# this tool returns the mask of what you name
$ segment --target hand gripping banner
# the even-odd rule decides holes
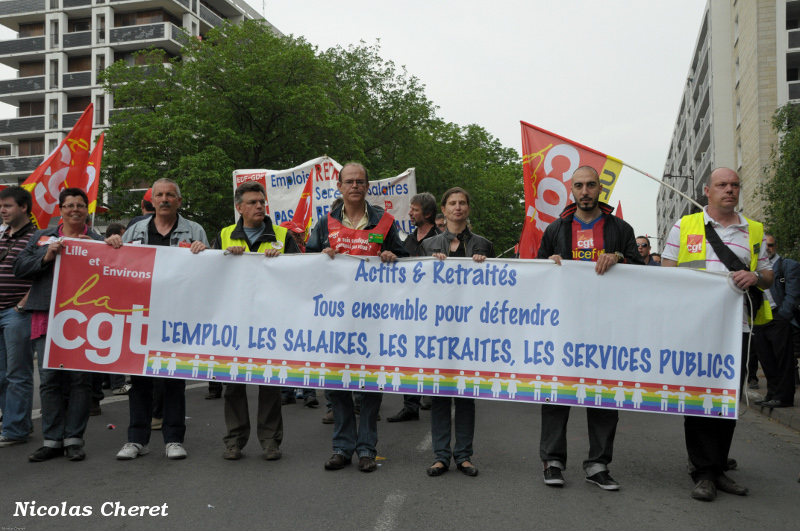
[[[100,242],[69,239],[56,264],[44,367],[225,382],[450,396],[728,418],[737,418],[742,329],[742,295],[731,290],[724,275],[676,268],[652,268],[618,265],[600,278],[592,263],[488,260],[481,265],[467,259],[407,259],[390,264],[344,256],[331,260],[327,255],[235,256],[208,249],[194,256],[188,249],[129,245],[116,250]],[[644,311],[641,292],[659,302],[660,312]]]

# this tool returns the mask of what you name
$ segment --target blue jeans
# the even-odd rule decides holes
[[[42,429],[44,440],[43,446],[55,448],[73,445],[84,446],[83,436],[88,422],[91,402],[91,388],[92,374],[87,372],[55,369],[46,369],[42,367],[45,350],[46,338],[43,336],[32,341],[38,354],[37,358],[40,378],[40,391],[42,419]]]
[[[360,418],[357,423],[351,391],[335,391],[329,392],[334,414],[334,427],[332,444],[334,453],[343,455],[349,459],[354,452],[360,457],[373,457],[377,456],[376,447],[378,439],[377,428],[377,420],[383,393],[371,392],[362,393]]]
[[[2,435],[10,439],[26,441],[32,428],[31,410],[32,409],[34,384],[33,371],[33,353],[30,337],[30,313],[18,313],[13,307],[0,311],[0,409],[3,413]]]
[[[452,397],[432,397],[431,424],[432,443],[436,460],[449,468],[451,456],[458,465],[470,459],[473,453],[473,444],[475,421],[475,399]],[[450,448],[451,436],[451,400],[455,400],[455,442],[452,453]]]
[[[164,385],[162,434],[165,445],[172,442],[183,443],[186,429],[185,422],[185,379],[157,378],[131,375],[132,386],[128,394],[129,400],[130,422],[128,430],[128,442],[147,445],[150,439],[153,414],[153,398],[154,380],[160,380]]]

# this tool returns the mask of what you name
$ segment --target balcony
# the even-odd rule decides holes
[[[63,76],[63,82],[62,87],[65,89],[81,87],[87,87],[92,85],[92,71],[86,71],[84,72],[79,72],[65,73]]]
[[[0,158],[0,173],[32,173],[44,160],[44,155],[39,155],[37,156],[6,158]]]
[[[66,113],[62,115],[62,128],[66,129],[71,128],[77,123],[78,119],[82,116],[83,112],[79,112],[75,113]]]
[[[4,120],[0,120],[0,135],[5,136],[44,130],[44,116],[32,116],[30,117],[13,118]]]
[[[91,41],[92,31],[86,31],[82,32],[69,33],[63,35],[63,48],[73,48],[87,46],[91,46]]]
[[[91,6],[94,0],[62,0],[63,9],[67,9],[86,6]]]
[[[45,47],[45,37],[43,36],[0,41],[0,56],[7,55],[29,54],[33,52],[37,52],[44,51]]]
[[[45,76],[36,76],[34,77],[30,77],[13,79],[0,81],[0,95],[6,95],[18,93],[33,92],[45,90]]]
[[[46,7],[46,3],[45,0],[8,0],[6,1],[0,2],[0,16],[3,16],[34,12],[45,11]]]
[[[179,53],[185,41],[183,37],[185,33],[182,29],[168,22],[110,29],[110,43],[116,46],[117,51],[138,50],[155,43],[151,41],[165,41],[157,45],[175,54]]]
[[[219,26],[223,24],[224,20],[209,9],[205,5],[200,4],[199,15],[200,15],[200,19],[206,22],[213,27]]]

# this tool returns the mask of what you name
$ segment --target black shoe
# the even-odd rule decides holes
[[[724,474],[723,474],[718,477],[714,483],[717,489],[727,493],[741,496],[745,495],[749,492],[748,488],[739,485],[733,480]]]
[[[368,456],[364,456],[359,459],[358,470],[364,472],[372,472],[377,470],[377,465],[374,458]]]
[[[586,481],[597,485],[604,490],[619,490],[619,485],[609,474],[608,470],[604,470],[592,475],[585,478]]]
[[[432,398],[427,396],[423,396],[421,399],[420,405],[420,409],[425,410],[431,410],[432,406]]]
[[[387,422],[401,422],[413,420],[419,420],[419,412],[415,413],[403,407],[400,412],[393,416],[387,417]]]
[[[441,476],[449,470],[449,466],[443,466],[437,467],[436,464],[444,464],[437,461],[434,465],[426,469],[427,476],[434,477]]]
[[[713,481],[707,479],[698,481],[693,489],[691,494],[692,498],[702,501],[713,501],[716,497],[716,488]]]
[[[549,486],[558,487],[564,487],[565,481],[560,468],[553,466],[549,466],[545,468],[543,473],[544,479],[544,483]]]
[[[753,403],[754,405],[759,406],[763,405],[766,402],[770,401],[772,399],[767,397],[763,397],[761,398],[753,401]]]
[[[759,388],[758,380],[754,379],[752,379],[748,381],[748,388],[754,390],[760,389]]]
[[[217,399],[221,398],[221,392],[216,390],[210,390],[206,396],[205,397],[206,400]]]
[[[773,400],[766,401],[761,404],[762,407],[773,408],[783,408],[792,407],[794,404],[788,404],[775,399],[771,399]]]
[[[304,398],[304,405],[307,407],[315,407],[319,405],[319,402],[315,396],[310,395]]]
[[[351,458],[348,458],[341,454],[335,454],[325,463],[324,468],[327,470],[339,470],[343,468],[351,463]]]
[[[53,458],[61,456],[64,454],[64,448],[55,448],[44,446],[28,456],[28,460],[32,462],[41,462],[46,461]]]
[[[477,476],[479,472],[477,468],[471,465],[465,465],[462,463],[457,463],[457,469],[463,473],[468,476],[473,477]]]
[[[284,396],[283,398],[282,396],[281,404],[284,405],[295,404],[297,399],[293,396]]]
[[[727,458],[726,465],[726,470],[732,470],[736,469],[738,465],[737,461],[733,458]]]
[[[101,415],[102,411],[101,410],[100,402],[98,401],[93,400],[90,407],[90,416],[97,416]]]
[[[68,460],[73,461],[81,461],[85,459],[86,455],[83,449],[77,445],[70,445],[65,447],[65,453]]]

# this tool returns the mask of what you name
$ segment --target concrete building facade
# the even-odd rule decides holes
[[[763,221],[764,207],[759,188],[769,177],[767,169],[777,137],[772,127],[772,117],[777,108],[800,98],[800,0],[708,0],[688,73],[664,170],[664,180],[702,204],[706,204],[702,188],[714,167],[736,168],[742,181],[739,207],[746,216]],[[673,223],[683,215],[690,213],[696,207],[663,185],[657,195],[657,226],[660,250]]]
[[[136,51],[154,47],[164,50],[170,58],[178,55],[187,38],[199,38],[226,19],[236,22],[263,18],[242,0],[0,0],[0,23],[16,32],[18,38],[0,41],[0,63],[16,70],[16,78],[0,79],[0,101],[16,108],[17,117],[0,120],[0,183],[21,183],[63,139],[88,105],[94,103],[93,139],[107,127],[114,101],[98,81],[98,74],[113,62],[121,60],[134,64]]]

